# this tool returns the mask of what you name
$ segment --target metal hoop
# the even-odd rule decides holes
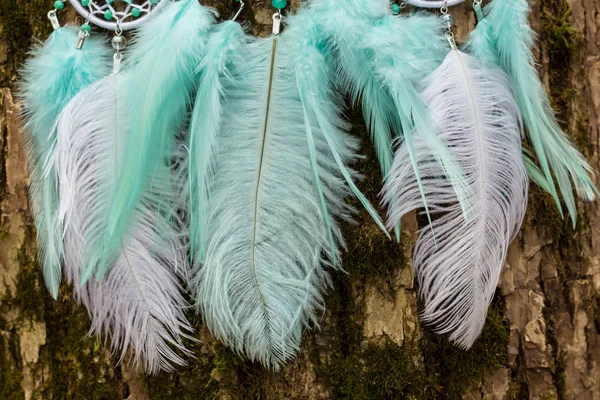
[[[124,31],[133,29],[137,27],[155,11],[169,1],[165,0],[159,0],[152,2],[147,0],[141,1],[139,5],[135,6],[132,1],[125,1],[126,5],[124,11],[120,12],[115,10],[112,6],[110,1],[106,0],[101,1],[95,0],[90,0],[87,6],[82,5],[81,0],[69,0],[78,13],[95,25],[108,30],[115,31],[118,26]],[[141,14],[135,19],[131,20],[133,17],[132,11],[135,9],[141,10]],[[106,20],[102,14],[109,11],[113,14],[111,20]]]
[[[439,9],[445,5],[448,7],[454,6],[464,2],[466,0],[446,0],[448,1],[440,0],[405,0],[413,6],[423,8],[435,8]]]

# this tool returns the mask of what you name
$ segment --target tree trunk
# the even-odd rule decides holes
[[[18,140],[20,106],[14,97],[19,68],[35,38],[44,39],[51,30],[45,16],[51,1],[0,0],[0,295],[0,399],[402,399],[600,399],[600,210],[597,203],[581,204],[577,229],[561,219],[549,196],[532,187],[526,223],[513,245],[483,334],[471,352],[461,351],[419,324],[417,296],[411,271],[410,254],[416,235],[416,217],[405,221],[402,246],[389,241],[363,214],[357,224],[344,227],[349,249],[344,257],[345,273],[333,273],[334,286],[329,293],[320,331],[306,332],[299,355],[277,374],[234,355],[212,338],[199,317],[190,316],[203,343],[193,345],[197,358],[176,373],[145,376],[119,364],[99,339],[86,336],[90,323],[85,310],[74,303],[69,288],[63,285],[57,302],[47,295],[35,257],[35,235],[27,197],[28,184],[23,153]],[[532,0],[534,29],[539,33],[538,54],[542,73],[561,123],[597,170],[600,103],[600,3],[596,0]],[[367,178],[359,185],[374,203],[381,187],[378,167],[358,111],[353,112],[353,133],[363,139],[363,151],[368,157],[356,166]],[[270,29],[272,9],[269,0],[255,0],[241,16],[253,34],[265,35]],[[452,10],[462,40],[474,23],[468,4]],[[237,2],[212,0],[224,17],[234,14]],[[60,18],[76,18],[66,12]]]

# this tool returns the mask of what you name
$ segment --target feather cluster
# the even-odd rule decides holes
[[[415,148],[423,178],[423,186],[435,218],[431,226],[423,229],[414,250],[414,266],[424,303],[423,320],[434,325],[437,332],[450,334],[450,338],[463,348],[470,348],[482,330],[488,307],[493,297],[509,245],[521,226],[526,208],[528,185],[526,172],[521,157],[521,126],[518,108],[513,98],[508,81],[501,71],[481,67],[474,57],[454,49],[439,68],[426,79],[422,93],[442,129],[440,136],[452,152],[464,172],[473,196],[466,220],[451,184],[426,145],[422,141],[418,131],[415,135]],[[390,224],[422,205],[416,176],[406,161],[408,154],[407,146],[403,144],[398,150],[393,168],[385,183],[384,198],[390,209]]]
[[[525,0],[503,1],[495,0],[482,12],[478,3],[474,7],[480,21],[465,47],[472,55],[456,50],[451,51],[439,68],[425,79],[421,94],[441,129],[440,137],[454,156],[468,183],[467,200],[462,202],[446,172],[436,162],[436,157],[423,142],[422,133],[416,125],[415,146],[406,141],[399,147],[392,169],[385,182],[384,199],[390,210],[388,223],[390,227],[409,211],[423,207],[427,213],[430,208],[434,217],[420,235],[414,250],[414,266],[424,304],[423,320],[432,324],[437,332],[449,334],[450,339],[463,348],[470,348],[480,334],[511,242],[520,228],[526,208],[528,176],[551,194],[560,206],[554,182],[555,178],[574,224],[576,213],[571,180],[584,200],[592,200],[597,192],[589,175],[590,168],[559,127],[551,111],[548,98],[538,77],[531,52],[533,33],[527,22],[528,6]],[[533,155],[521,148],[523,122],[535,150],[540,167],[533,161]],[[413,165],[415,157],[423,174],[420,178]]]
[[[91,279],[83,285],[79,284],[88,249],[102,245],[102,234],[109,206],[110,193],[114,193],[117,182],[114,178],[122,173],[123,164],[129,152],[126,146],[130,133],[124,94],[121,89],[128,74],[112,74],[80,92],[62,112],[57,124],[56,169],[59,173],[61,207],[59,215],[64,227],[65,273],[74,286],[74,295],[88,310],[92,319],[92,333],[103,334],[111,338],[114,351],[121,353],[121,360],[129,353],[132,363],[151,373],[170,369],[175,365],[183,365],[184,361],[180,354],[189,356],[182,339],[189,338],[192,329],[184,315],[187,306],[179,281],[187,266],[184,241],[176,215],[169,206],[178,190],[176,179],[172,179],[167,165],[164,172],[156,175],[151,187],[143,193],[140,203],[134,210],[127,237],[120,243],[109,271],[102,280]]]
[[[338,60],[337,85],[354,99],[355,104],[360,102],[376,149],[384,177],[388,174],[392,165],[392,141],[396,138],[406,144],[409,159],[416,175],[426,213],[429,217],[428,202],[424,190],[413,144],[413,131],[418,130],[449,179],[453,184],[460,201],[464,204],[467,185],[455,160],[438,135],[439,128],[416,88],[419,83],[440,65],[447,50],[447,43],[438,17],[428,13],[418,13],[408,16],[394,16],[389,13],[387,0],[366,1],[362,0],[346,0],[343,5],[326,0],[314,0],[311,4],[316,15],[320,16],[321,26]]]
[[[87,43],[85,53],[74,48],[79,31],[76,27],[63,27],[54,31],[45,43],[36,45],[21,72],[20,96],[24,111],[23,118],[24,122],[22,139],[27,157],[30,180],[30,191],[31,205],[36,224],[39,250],[39,261],[42,265],[46,284],[52,296],[57,297],[62,275],[62,263],[64,256],[61,227],[57,218],[58,197],[56,175],[51,160],[56,142],[56,135],[52,128],[59,113],[72,98],[82,89],[106,75],[109,70],[107,61],[110,57],[110,50],[103,39],[91,38]]]
[[[287,30],[282,35],[264,39],[246,37],[239,26],[232,22],[223,24],[207,44],[206,57],[200,68],[199,90],[190,124],[188,175],[190,180],[190,220],[195,272],[192,290],[208,326],[217,337],[237,351],[276,370],[298,351],[303,328],[317,324],[323,305],[322,291],[328,284],[327,267],[338,267],[343,241],[337,221],[350,218],[351,211],[344,199],[353,192],[372,210],[353,182],[356,174],[346,166],[356,158],[357,142],[345,133],[345,124],[340,118],[340,109],[333,91],[326,56],[322,51],[318,26],[303,12],[289,20]]]
[[[132,66],[128,77],[124,82],[127,108],[131,113],[128,139],[126,145],[131,151],[125,160],[108,210],[105,231],[101,233],[104,246],[94,248],[86,263],[86,272],[81,279],[84,283],[94,271],[99,279],[109,270],[114,253],[125,236],[129,234],[128,229],[136,208],[142,201],[144,194],[152,185],[154,180],[167,180],[168,169],[163,166],[170,163],[176,135],[184,126],[194,90],[195,72],[211,27],[214,21],[213,12],[203,7],[195,0],[183,0],[163,7],[161,13],[140,28],[132,50],[128,55],[128,61]]]
[[[572,186],[583,200],[592,201],[599,193],[590,176],[592,170],[583,156],[560,127],[553,113],[548,96],[535,68],[535,60],[532,53],[535,35],[528,22],[528,17],[530,9],[527,0],[494,0],[484,9],[483,18],[474,34],[482,36],[471,47],[487,61],[499,65],[509,76],[515,91],[515,97],[520,109],[527,132],[543,174],[544,180],[533,170],[532,178],[550,193],[556,201],[558,208],[562,209],[556,188],[557,184],[574,226],[577,218],[576,203]]]
[[[149,373],[172,369],[191,355],[184,345],[185,340],[192,339],[192,329],[184,314],[189,307],[181,283],[190,276],[184,225],[177,208],[184,181],[176,175],[172,147],[185,122],[194,86],[196,64],[213,21],[213,11],[200,6],[196,0],[185,0],[168,4],[138,32],[136,42],[127,55],[130,62],[127,71],[111,74],[112,50],[101,40],[90,37],[81,50],[75,48],[79,30],[59,28],[26,67],[23,94],[34,164],[32,186],[34,193],[40,192],[41,200],[34,196],[34,207],[43,253],[48,255],[46,281],[53,294],[57,294],[62,264],[77,300],[87,308],[92,319],[91,333],[105,336],[114,351]]]
[[[59,28],[44,45],[36,47],[23,71],[22,98],[25,108],[25,142],[30,166],[32,201],[46,283],[53,297],[57,296],[63,269],[78,301],[90,312],[93,333],[107,338],[113,351],[151,373],[182,366],[191,355],[185,344],[195,338],[185,313],[190,307],[183,292],[188,288],[210,331],[226,345],[271,369],[278,369],[299,350],[303,330],[318,326],[331,269],[340,269],[344,243],[339,222],[351,220],[354,210],[345,200],[354,195],[383,231],[387,228],[354,182],[361,177],[350,167],[358,156],[358,141],[348,135],[341,102],[346,96],[361,106],[385,179],[382,197],[389,211],[387,226],[399,238],[401,217],[418,208],[429,218],[414,248],[414,267],[424,304],[422,318],[463,348],[471,347],[482,330],[510,244],[520,229],[527,205],[528,176],[559,201],[557,185],[575,224],[573,188],[587,201],[598,193],[589,175],[590,167],[557,125],[530,51],[534,35],[527,22],[527,0],[495,0],[486,8],[464,51],[449,48],[440,19],[430,14],[390,15],[388,0],[313,0],[286,21],[286,31],[267,38],[250,38],[234,20],[214,25],[214,12],[193,0],[170,1],[136,33],[123,72],[111,72],[111,50],[102,39],[88,38],[82,51],[75,49],[78,29]],[[536,154],[521,148],[525,126]]]
[[[109,75],[110,57],[104,57],[96,81],[74,91],[68,104],[61,104],[48,122],[54,142],[45,155],[53,172],[52,184],[56,193],[51,216],[57,227],[56,240],[64,250],[64,268],[77,300],[86,306],[92,318],[92,333],[106,335],[114,350],[151,373],[183,364],[189,353],[184,345],[192,330],[183,313],[188,308],[180,283],[187,280],[207,323],[215,335],[237,351],[276,369],[299,349],[303,328],[317,325],[323,306],[323,291],[329,284],[327,268],[339,268],[343,241],[338,222],[350,219],[353,209],[345,202],[347,197],[355,194],[383,230],[384,224],[354,182],[358,175],[348,166],[357,158],[358,141],[348,136],[333,83],[328,56],[319,27],[307,11],[291,19],[286,33],[266,39],[249,38],[238,23],[226,22],[213,29],[213,14],[193,0],[171,2],[138,32],[134,44],[126,56],[127,69]],[[176,143],[187,126],[186,156],[182,157]],[[181,210],[180,194],[186,193],[187,202]],[[189,249],[183,219],[189,223]],[[194,262],[191,272],[187,260],[188,249]],[[87,56],[87,47],[77,55]]]

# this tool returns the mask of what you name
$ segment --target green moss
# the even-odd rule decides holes
[[[529,226],[535,226],[538,231],[545,237],[551,238],[555,240],[563,236],[568,228],[569,221],[565,220],[560,214],[555,201],[551,196],[536,185],[531,184],[530,187],[528,202],[528,210],[525,223]]]
[[[18,344],[15,339],[17,335],[16,332],[8,332],[8,338],[2,333],[0,333],[0,398],[8,400],[20,400],[24,399],[24,394],[21,387],[21,381],[22,377],[20,371],[22,364],[21,358],[18,349]],[[6,321],[0,320],[0,331],[6,330]]]
[[[357,227],[350,225],[343,230],[347,245],[347,251],[343,257],[343,269],[359,281],[361,277],[377,275],[388,275],[400,268],[407,268],[404,246],[390,239],[386,236],[375,226],[370,225]]]
[[[7,61],[0,66],[0,85],[5,86],[14,83],[15,73],[19,68],[25,57],[34,37],[43,39],[51,32],[51,27],[46,17],[46,13],[51,9],[51,3],[43,0],[34,0],[25,2],[17,0],[0,0],[0,15],[2,15],[2,28],[0,32],[0,40],[7,45]]]
[[[318,353],[313,357],[313,361],[316,366],[317,374],[323,382],[324,386],[332,392],[331,398],[350,398],[353,392],[357,393],[363,371],[361,357],[361,343],[363,336],[363,331],[361,323],[363,310],[359,308],[353,297],[350,279],[348,275],[339,272],[333,275],[334,281],[334,289],[327,298],[327,324],[328,332],[326,340],[327,351],[329,358],[326,363],[321,363]]]
[[[20,317],[28,321],[43,321],[44,317],[44,302],[47,295],[42,276],[41,267],[36,263],[34,255],[35,251],[31,246],[35,241],[35,235],[33,229],[30,225],[26,225],[25,232],[24,241],[18,251],[18,255],[19,271],[17,276],[15,297],[11,302],[6,302],[15,306],[20,310]]]
[[[6,186],[7,182],[6,167],[7,141],[8,129],[6,124],[2,124],[0,127],[0,214],[2,211],[1,203],[2,204],[7,190]],[[3,232],[7,230],[7,226],[0,224],[0,228]]]
[[[96,337],[89,336],[90,321],[86,311],[83,307],[78,307],[72,300],[71,290],[63,285],[60,292],[58,301],[52,300],[49,296],[45,296],[45,320],[47,332],[46,344],[42,349],[43,361],[50,369],[50,378],[44,383],[43,392],[44,398],[49,397],[61,399],[101,399],[106,400],[123,398],[119,392],[120,384],[116,371],[111,365],[112,360],[108,359],[106,351]]]
[[[331,398],[360,400],[375,399],[399,399],[403,398],[422,399],[436,399],[440,392],[437,375],[429,375],[420,360],[418,343],[408,344],[402,347],[386,339],[383,344],[369,344],[355,353],[339,360],[333,365],[328,366],[331,372],[327,376],[326,384],[332,388],[332,394]]]
[[[565,0],[552,0],[544,4],[542,15],[542,39],[547,45],[549,62],[548,66],[549,72],[550,95],[554,109],[558,112],[559,120],[568,121],[570,117],[571,106],[575,88],[570,84],[571,80],[572,66],[575,59],[579,54],[580,47],[583,43],[583,35],[570,26],[568,21],[571,14],[571,10],[569,2]]]
[[[504,317],[505,309],[501,298],[498,294],[489,310],[485,326],[480,337],[473,347],[468,351],[461,350],[449,342],[445,337],[429,334],[425,336],[422,347],[423,355],[429,374],[436,374],[440,379],[440,384],[442,388],[442,392],[447,399],[459,399],[476,383],[481,381],[486,371],[508,365],[508,347],[509,329],[508,324]]]
[[[175,373],[163,372],[153,376],[147,375],[141,376],[150,399],[169,400],[180,400],[205,399],[209,400],[217,398],[220,387],[218,379],[220,374],[226,374],[226,371],[236,365],[235,356],[219,344],[212,347],[207,343],[195,342],[187,342],[187,348],[191,350],[197,358],[189,360],[189,364],[183,367],[179,367]],[[196,332],[202,331],[203,327],[201,318],[189,312],[188,319]]]
[[[339,343],[332,348],[332,360],[318,370],[318,374],[323,377],[324,384],[331,392],[331,399],[354,399],[358,400],[411,398],[416,399],[461,399],[474,385],[482,380],[486,371],[506,366],[508,362],[507,350],[509,331],[504,315],[504,306],[498,295],[489,312],[484,330],[480,338],[470,351],[462,351],[452,344],[444,337],[427,332],[421,340],[409,340],[401,347],[386,339],[382,344],[361,345],[359,340],[349,340],[350,345],[345,347]],[[335,331],[334,337],[341,338],[339,331]],[[344,328],[336,324],[336,329]]]
[[[279,379],[280,375],[265,370],[262,366],[248,361],[233,352],[218,342],[200,343],[188,346],[198,357],[187,366],[178,368],[176,373],[161,373],[155,376],[143,376],[147,392],[151,399],[170,400],[181,400],[212,399],[221,398],[224,392],[231,399],[265,399],[265,391],[273,390],[269,386],[275,384],[271,381]],[[196,325],[197,330],[203,329],[198,320]]]
[[[178,369],[178,372],[173,374],[163,372],[155,376],[145,376],[144,380],[147,392],[151,399],[168,400],[189,400],[204,399],[209,400],[217,398],[219,389],[219,382],[212,378],[211,374],[215,367],[215,356],[212,354],[202,354],[196,352],[198,358],[192,361],[190,366]]]
[[[358,200],[352,198],[351,203],[360,213],[355,219],[357,224],[343,224],[343,231],[344,237],[347,243],[347,251],[344,256],[343,268],[356,280],[366,276],[381,275],[386,276],[407,265],[404,246],[391,239],[375,224],[370,216],[364,209]],[[386,214],[384,209],[380,207],[380,194],[382,187],[382,175],[375,151],[367,132],[362,115],[355,107],[350,116],[352,126],[351,135],[357,138],[361,138],[362,145],[360,151],[363,156],[352,166],[362,174],[363,179],[358,182],[358,186],[362,192],[378,210],[381,217],[385,219]]]
[[[526,384],[516,381],[512,381],[509,386],[509,388],[506,396],[506,400],[514,400],[529,399],[528,390]]]
[[[542,31],[545,35],[544,39],[552,48],[552,52],[569,57],[565,60],[555,60],[558,62],[568,63],[573,60],[573,55],[583,40],[582,34],[572,27],[569,22],[572,12],[569,1],[565,0],[551,0],[543,3],[542,8]]]

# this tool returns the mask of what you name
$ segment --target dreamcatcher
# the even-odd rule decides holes
[[[103,24],[116,32],[110,43],[98,35],[91,35],[90,23],[98,20],[93,12],[85,12],[86,22],[79,28],[57,26],[56,10],[49,14],[55,30],[45,44],[36,49],[24,68],[22,89],[27,135],[25,139],[30,157],[32,203],[38,229],[40,260],[43,264],[47,285],[56,298],[62,269],[73,285],[75,298],[87,308],[92,318],[92,333],[104,334],[122,358],[129,354],[132,362],[151,373],[185,363],[182,356],[189,355],[183,344],[184,338],[190,338],[191,328],[184,315],[186,307],[178,278],[187,271],[185,247],[177,215],[172,206],[177,184],[167,163],[157,166],[154,181],[142,192],[143,201],[134,208],[128,232],[120,237],[118,246],[109,250],[103,240],[110,195],[115,192],[116,177],[122,173],[127,139],[134,134],[128,106],[133,91],[128,85],[136,74],[133,69],[134,63],[143,64],[148,44],[157,45],[156,35],[171,29],[180,15],[182,3],[167,3],[156,17],[139,26],[126,70],[121,71],[125,42],[122,29],[134,27],[148,17],[150,9],[127,26],[134,2],[118,9],[118,3],[102,5],[89,1],[86,10],[112,10],[114,21]],[[193,2],[196,7],[187,12],[181,26],[195,32],[208,29],[212,21],[210,13]],[[105,255],[104,274],[89,280],[88,267],[93,250]],[[58,1],[56,9],[62,8]]]
[[[106,334],[115,350],[151,372],[183,364],[189,353],[183,342],[192,338],[181,282],[186,282],[210,331],[232,349],[275,370],[298,351],[303,329],[318,325],[324,293],[329,284],[328,269],[340,267],[344,243],[339,224],[355,212],[344,199],[355,195],[380,227],[385,229],[376,211],[358,189],[350,164],[357,158],[357,141],[349,136],[342,115],[342,98],[347,95],[361,105],[385,180],[383,199],[389,210],[388,225],[399,239],[401,217],[414,209],[423,209],[428,221],[414,249],[414,266],[424,304],[423,318],[462,347],[469,348],[480,334],[510,243],[519,230],[525,212],[529,177],[559,201],[556,184],[575,223],[573,185],[580,196],[591,201],[597,192],[589,176],[590,167],[558,127],[534,67],[527,0],[494,0],[483,10],[479,0],[473,3],[479,23],[464,46],[455,43],[450,7],[463,1],[412,0],[391,5],[388,0],[310,0],[294,16],[285,17],[286,0],[274,0],[273,33],[269,38],[250,38],[237,21],[245,2],[231,20],[215,24],[215,13],[194,0],[120,1],[69,0],[86,21],[79,27],[60,27],[57,14],[66,4],[58,0],[48,16],[55,30],[45,43],[35,48],[23,71],[21,96],[25,107],[25,143],[30,167],[32,207],[38,232],[39,256],[47,286],[56,299],[63,271],[73,285],[76,298],[91,312],[93,333]],[[407,5],[439,9],[439,14],[418,12],[400,13]],[[522,149],[523,126],[534,148],[536,158]],[[115,32],[110,40],[92,32],[92,25]],[[132,46],[128,46],[123,32],[134,29]]]
[[[94,25],[108,30],[115,31],[118,27],[125,31],[136,28],[142,24],[146,18],[150,17],[151,13],[156,11],[169,2],[158,0],[116,0],[106,0],[102,1],[86,0],[68,0],[78,12],[81,15]],[[55,5],[63,2],[58,0]]]

